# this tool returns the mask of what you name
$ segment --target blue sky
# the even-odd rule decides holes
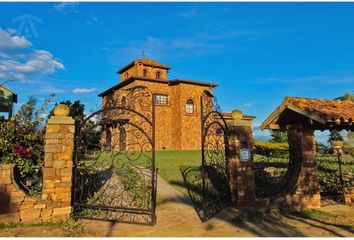
[[[295,96],[332,99],[354,90],[354,3],[175,3],[50,3],[0,3],[0,82],[7,79],[14,80],[6,84],[19,94],[19,105],[25,102],[28,96],[33,95],[42,100],[51,93],[56,92],[55,102],[68,99],[73,100],[79,99],[86,104],[87,111],[98,108],[101,102],[98,93],[118,83],[119,79],[116,71],[134,59],[141,57],[142,50],[149,57],[172,67],[168,78],[182,78],[219,83],[215,93],[224,111],[239,109],[248,114],[255,115],[254,126],[259,125],[281,102],[285,96]],[[265,134],[256,130],[257,137],[262,138]]]

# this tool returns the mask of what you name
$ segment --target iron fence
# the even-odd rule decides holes
[[[291,175],[296,175],[290,161],[290,154],[289,150],[255,150],[253,151],[254,161],[254,167],[256,187],[256,195],[261,198],[274,196],[282,191],[289,182],[291,178]],[[318,180],[321,192],[321,196],[339,196],[349,188],[354,188],[354,148],[344,148],[339,151],[319,151],[316,156],[318,175]]]
[[[354,187],[354,148],[344,148],[340,150],[333,152],[321,152],[317,154],[317,162],[318,176],[319,182],[321,189],[321,196],[333,196],[341,194],[348,188]]]
[[[289,150],[272,150],[272,151],[265,149],[266,150],[253,149],[254,167],[256,187],[256,193],[257,197],[268,197],[274,195],[278,193],[282,190],[283,186],[282,182],[284,182],[287,171],[289,167]]]

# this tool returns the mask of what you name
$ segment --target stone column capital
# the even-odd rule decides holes
[[[227,125],[229,128],[234,127],[251,127],[251,122],[252,120],[247,119],[243,119],[243,115],[241,111],[239,110],[235,110],[231,112],[231,120],[229,120],[227,121]]]
[[[67,116],[53,116],[49,119],[48,120],[47,124],[49,125],[58,124],[63,125],[61,124],[66,125],[71,125],[75,124],[75,119],[71,118],[73,117]]]

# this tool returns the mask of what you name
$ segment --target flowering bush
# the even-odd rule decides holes
[[[33,195],[40,192],[41,188],[42,171],[44,154],[44,131],[40,128],[44,120],[44,114],[48,104],[53,96],[52,94],[44,102],[43,106],[38,110],[36,110],[37,101],[34,97],[30,97],[27,103],[22,106],[17,114],[7,121],[2,122],[0,126],[0,163],[13,163],[16,165],[15,172],[15,178],[22,188],[31,195]]]

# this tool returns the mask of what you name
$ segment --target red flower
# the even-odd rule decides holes
[[[31,149],[27,148],[23,146],[17,145],[13,145],[13,147],[17,156],[27,155],[25,156],[28,157],[31,155]]]

